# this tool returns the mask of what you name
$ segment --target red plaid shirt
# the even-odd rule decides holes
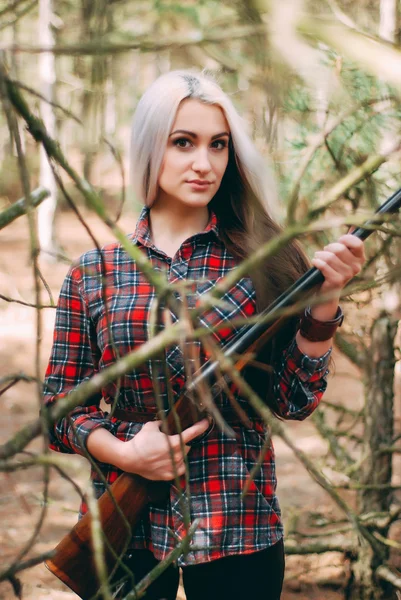
[[[58,303],[53,346],[45,381],[45,402],[50,403],[72,391],[78,385],[115,361],[110,332],[120,357],[148,340],[149,311],[156,292],[118,242],[102,248],[105,273],[97,250],[87,252],[69,272],[62,287]],[[178,561],[182,566],[216,559],[228,555],[254,552],[274,544],[282,537],[283,531],[277,498],[274,453],[271,444],[247,495],[241,498],[243,487],[264,443],[264,425],[260,419],[252,419],[253,429],[233,424],[236,438],[221,432],[217,426],[193,444],[188,455],[190,500],[189,505],[191,519],[201,519],[192,542],[194,549]],[[187,279],[196,281],[194,299],[207,292],[236,265],[236,261],[228,252],[219,237],[217,220],[213,214],[205,231],[186,239],[172,259],[156,248],[150,238],[147,208],[141,214],[132,240],[147,256],[156,270],[164,271],[172,284]],[[316,408],[326,387],[327,366],[330,352],[317,359],[310,358],[299,350],[294,340],[283,354],[275,369],[274,391],[281,416],[286,419],[304,419]],[[55,451],[84,454],[82,447],[91,431],[103,426],[124,442],[139,432],[143,425],[119,421],[100,408],[102,397],[108,405],[115,399],[116,385],[110,384],[84,406],[78,407],[56,424],[50,433],[50,446]],[[165,558],[185,531],[178,491],[172,483],[168,501],[162,506],[149,505],[148,513],[133,532],[131,548],[150,548],[158,560]],[[152,378],[158,377],[162,398],[166,396],[165,380],[149,361],[121,379],[117,403],[118,408],[149,412],[155,409]],[[213,327],[255,314],[255,293],[250,278],[244,277],[226,293],[221,303],[201,315],[202,326]],[[185,382],[183,358],[180,347],[176,344],[165,352],[174,392],[178,396]],[[232,338],[237,329],[231,325],[212,334],[222,347]],[[111,483],[121,474],[114,466],[101,463],[100,467],[107,481]],[[98,498],[104,491],[104,486],[93,469],[91,477]],[[107,325],[101,282],[107,290],[110,330]],[[231,404],[223,393],[215,402],[220,409]],[[237,401],[247,411],[247,402],[236,392]],[[200,350],[201,360],[206,358]],[[81,512],[87,511],[83,503]]]

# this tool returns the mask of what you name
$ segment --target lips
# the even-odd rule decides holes
[[[211,182],[203,180],[190,180],[192,181],[188,181],[188,183],[193,184],[201,185],[206,186],[211,184]]]

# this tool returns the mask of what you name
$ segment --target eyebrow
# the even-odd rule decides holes
[[[175,134],[180,133],[186,134],[196,139],[199,136],[195,133],[187,130],[183,130],[179,129],[181,130],[176,130],[169,135],[169,137],[170,137]],[[230,134],[228,132],[224,131],[211,137],[212,140],[225,136],[229,137]]]

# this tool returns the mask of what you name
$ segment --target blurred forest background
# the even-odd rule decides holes
[[[88,249],[111,240],[119,231],[133,231],[139,207],[128,186],[130,123],[138,98],[158,75],[174,68],[197,67],[214,75],[237,107],[276,178],[275,214],[285,228],[298,225],[308,254],[344,233],[349,225],[360,223],[400,186],[401,4],[398,0],[84,0],[5,0],[0,1],[0,250],[0,443],[1,492],[0,497],[0,598],[71,600],[77,597],[43,568],[43,559],[75,522],[79,498],[68,477],[85,491],[89,468],[80,456],[58,460],[48,453],[37,422],[41,384],[50,349],[58,290],[71,262]],[[401,599],[401,484],[400,331],[400,223],[396,214],[384,222],[366,243],[368,259],[365,269],[349,289],[343,303],[346,320],[336,339],[334,367],[322,406],[308,422],[277,424],[275,435],[280,500],[285,524],[287,563],[284,600],[311,598],[366,600]],[[44,134],[38,118],[42,119],[53,144]]]

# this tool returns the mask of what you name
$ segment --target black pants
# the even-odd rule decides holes
[[[283,540],[262,551],[250,554],[229,556],[210,562],[182,568],[184,589],[188,600],[243,600],[247,598],[254,600],[279,600],[281,593],[284,574],[284,551]],[[148,587],[144,600],[175,600],[179,583],[179,569],[174,566],[170,566]],[[159,563],[150,551],[144,550],[137,550],[132,552],[127,561],[127,565],[133,573],[137,583]],[[125,587],[124,594],[128,593],[130,587]]]

